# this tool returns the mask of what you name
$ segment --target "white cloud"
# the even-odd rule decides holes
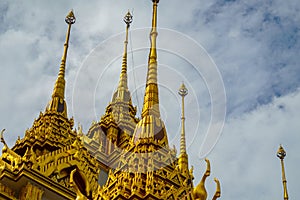
[[[197,11],[193,20],[186,24],[186,31],[202,43],[213,57],[219,68],[224,78],[228,96],[228,110],[230,115],[238,115],[244,112],[254,109],[261,104],[265,104],[271,101],[273,97],[283,95],[296,90],[299,86],[299,69],[298,53],[300,48],[298,23],[299,19],[298,11],[300,5],[294,1],[284,2],[275,0],[273,1],[214,1],[206,9]]]
[[[299,132],[300,108],[300,89],[296,92],[280,98],[275,98],[272,103],[261,107],[251,112],[235,118],[230,119],[225,125],[223,134],[220,139],[216,147],[210,156],[212,168],[212,176],[216,176],[221,180],[223,193],[222,199],[226,200],[243,198],[242,199],[273,199],[282,197],[281,171],[280,162],[276,155],[279,145],[282,144],[288,154],[285,159],[286,173],[289,193],[291,198],[297,198],[299,195],[297,187],[300,175],[297,171],[300,157],[298,153],[300,150],[299,144],[300,138]],[[209,189],[213,191],[214,187]]]

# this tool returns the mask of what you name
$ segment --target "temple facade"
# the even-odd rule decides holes
[[[185,97],[189,92],[183,83],[178,92],[182,99],[181,138],[179,151],[169,146],[168,135],[163,121],[160,114],[158,81],[157,75],[159,66],[157,59],[156,40],[158,35],[157,30],[157,16],[159,0],[152,0],[153,7],[152,14],[152,28],[150,34],[150,48],[147,69],[147,74],[143,106],[141,116],[136,116],[137,108],[133,105],[127,81],[127,56],[128,34],[132,20],[132,16],[129,11],[124,18],[126,28],[120,77],[117,89],[113,93],[112,98],[100,120],[92,123],[87,133],[74,129],[74,120],[68,116],[67,105],[65,98],[65,72],[71,29],[76,20],[73,11],[68,14],[65,20],[68,26],[63,54],[58,74],[50,100],[44,111],[39,113],[38,117],[33,122],[32,127],[27,130],[22,138],[18,138],[13,147],[9,148],[5,141],[5,130],[1,130],[1,141],[4,145],[0,159],[0,199],[15,200],[32,200],[99,199],[176,199],[197,200],[216,199],[221,196],[220,182],[215,177],[216,190],[213,196],[208,197],[205,187],[205,181],[210,175],[210,162],[206,158],[207,169],[203,172],[203,176],[199,183],[194,183],[193,168],[189,166],[188,153],[186,148],[184,102]]]

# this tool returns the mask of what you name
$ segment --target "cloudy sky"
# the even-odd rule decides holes
[[[180,131],[180,99],[176,90],[184,80],[189,90],[189,94],[186,98],[187,139],[190,164],[194,166],[195,184],[199,182],[205,169],[205,163],[202,158],[206,156],[211,160],[212,170],[211,178],[206,181],[210,197],[214,191],[213,176],[219,177],[222,187],[222,200],[241,199],[282,199],[280,163],[276,155],[279,144],[283,145],[287,152],[285,161],[290,199],[296,199],[300,197],[297,181],[300,177],[299,167],[300,95],[299,29],[300,19],[300,2],[293,0],[238,1],[233,0],[219,1],[213,0],[209,1],[189,0],[189,2],[176,0],[168,1],[162,0],[159,4],[159,34],[158,39],[160,96],[162,117],[166,123],[170,143],[178,148]],[[63,20],[70,9],[74,9],[77,20],[72,29],[67,65],[66,79],[67,83],[66,97],[68,105],[68,115],[74,117],[77,126],[80,121],[86,133],[93,120],[99,120],[117,85],[121,64],[120,57],[123,49],[124,31],[123,17],[129,8],[133,13],[134,17],[130,35],[129,50],[134,52],[128,58],[129,84],[133,100],[140,114],[143,97],[149,41],[148,31],[151,24],[151,0],[125,0],[106,1],[100,0],[80,1],[15,1],[1,0],[0,5],[0,56],[1,64],[0,93],[1,101],[0,128],[6,128],[5,139],[11,147],[18,136],[23,137],[25,130],[31,127],[33,121],[45,107],[51,96],[53,87],[58,72],[67,26]]]

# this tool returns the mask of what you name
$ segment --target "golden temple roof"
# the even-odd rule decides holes
[[[205,180],[210,174],[210,163],[207,159],[207,168],[200,183],[195,188],[193,181],[193,167],[189,169],[185,133],[184,98],[187,94],[187,90],[183,84],[178,92],[182,97],[182,124],[180,154],[178,158],[176,149],[169,147],[166,129],[160,114],[158,88],[158,67],[156,42],[157,34],[157,9],[159,0],[153,0],[152,27],[150,34],[150,48],[144,100],[141,119],[136,119],[136,109],[132,104],[127,81],[127,52],[129,27],[132,21],[132,15],[128,12],[124,19],[126,26],[126,35],[124,43],[124,49],[121,72],[118,86],[104,114],[98,122],[93,123],[87,134],[83,134],[81,128],[77,131],[73,130],[74,120],[67,117],[67,108],[65,100],[65,75],[66,63],[71,27],[75,22],[75,17],[72,10],[65,19],[68,26],[62,59],[51,99],[46,110],[35,119],[31,128],[25,132],[24,138],[17,140],[12,150],[7,146],[1,132],[1,142],[5,143],[0,160],[0,178],[1,182],[0,187],[0,199],[3,195],[7,199],[59,199],[172,199],[203,200],[207,198],[205,186]],[[213,199],[220,198],[220,182],[216,179],[217,188]],[[99,183],[104,180],[104,184]]]

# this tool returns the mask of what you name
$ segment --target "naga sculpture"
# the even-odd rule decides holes
[[[207,167],[205,172],[200,182],[194,189],[193,194],[194,200],[206,200],[207,198],[207,192],[205,186],[205,184],[206,178],[210,176],[211,169],[210,165],[210,161],[207,159],[205,159],[206,163],[207,163]],[[212,199],[213,200],[214,200],[218,199],[221,195],[220,183],[218,179],[216,178],[213,180],[215,181],[217,186],[216,191]]]
[[[73,187],[77,196],[76,195],[76,200],[88,200],[86,196],[82,194],[82,193],[78,187],[74,180],[74,175],[77,170],[78,169],[75,169],[71,171],[70,178],[70,186]]]

